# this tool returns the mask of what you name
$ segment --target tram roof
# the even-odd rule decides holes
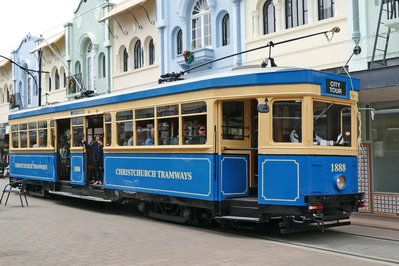
[[[318,84],[325,88],[327,79],[343,82],[347,83],[350,90],[360,91],[360,82],[358,79],[332,73],[310,69],[292,68],[282,68],[278,67],[272,68],[264,68],[245,66],[236,68],[230,71],[204,76],[193,78],[141,88],[133,88],[134,91],[101,95],[94,97],[65,102],[19,111],[9,115],[9,120],[27,117],[64,111],[80,109],[97,106],[148,98],[170,95],[187,92],[200,90],[231,87],[253,86],[260,85],[295,84],[303,83],[308,84]]]

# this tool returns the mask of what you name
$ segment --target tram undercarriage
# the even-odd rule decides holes
[[[362,198],[362,193],[337,196],[309,196],[305,198],[309,206],[303,206],[259,205],[257,197],[230,198],[220,202],[216,202],[168,196],[109,189],[90,185],[84,187],[71,185],[67,182],[61,181],[56,183],[30,180],[27,183],[27,189],[31,195],[42,197],[54,195],[66,196],[95,201],[134,204],[138,211],[151,218],[184,224],[189,224],[205,226],[215,221],[224,226],[228,224],[253,223],[258,224],[277,221],[281,233],[289,233],[310,230],[322,230],[326,228],[346,225],[350,224],[349,218],[352,211],[357,211]]]

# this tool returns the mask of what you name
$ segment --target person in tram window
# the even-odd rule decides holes
[[[146,139],[145,144],[146,145],[154,145],[154,128],[151,128],[150,131],[150,136]]]
[[[93,176],[94,181],[93,185],[102,185],[102,181],[103,161],[103,144],[99,135],[98,134],[95,138],[94,142],[89,144],[84,140],[83,141],[86,147],[87,148],[91,147],[92,151],[92,157],[94,165],[94,178]]]
[[[190,143],[191,144],[205,144],[207,140],[207,137],[206,128],[204,124],[198,124],[197,129],[197,135],[192,137]]]

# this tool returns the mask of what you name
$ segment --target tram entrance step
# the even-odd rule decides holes
[[[103,202],[113,202],[110,200],[98,197],[82,195],[78,195],[67,192],[59,191],[49,191],[50,194],[52,194],[64,196],[77,198],[94,201]]]
[[[251,222],[258,223],[260,219],[259,218],[251,217],[233,216],[218,216],[214,218],[218,220],[231,220],[245,222]]]
[[[230,216],[248,217],[257,218],[259,217],[260,212],[257,198],[251,197],[245,197],[243,198],[237,198],[227,199],[226,202],[228,203],[229,213]]]

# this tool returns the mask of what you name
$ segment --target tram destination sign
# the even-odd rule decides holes
[[[326,79],[326,93],[329,94],[337,95],[342,96],[346,96],[346,83],[342,81],[333,80],[329,79]]]

